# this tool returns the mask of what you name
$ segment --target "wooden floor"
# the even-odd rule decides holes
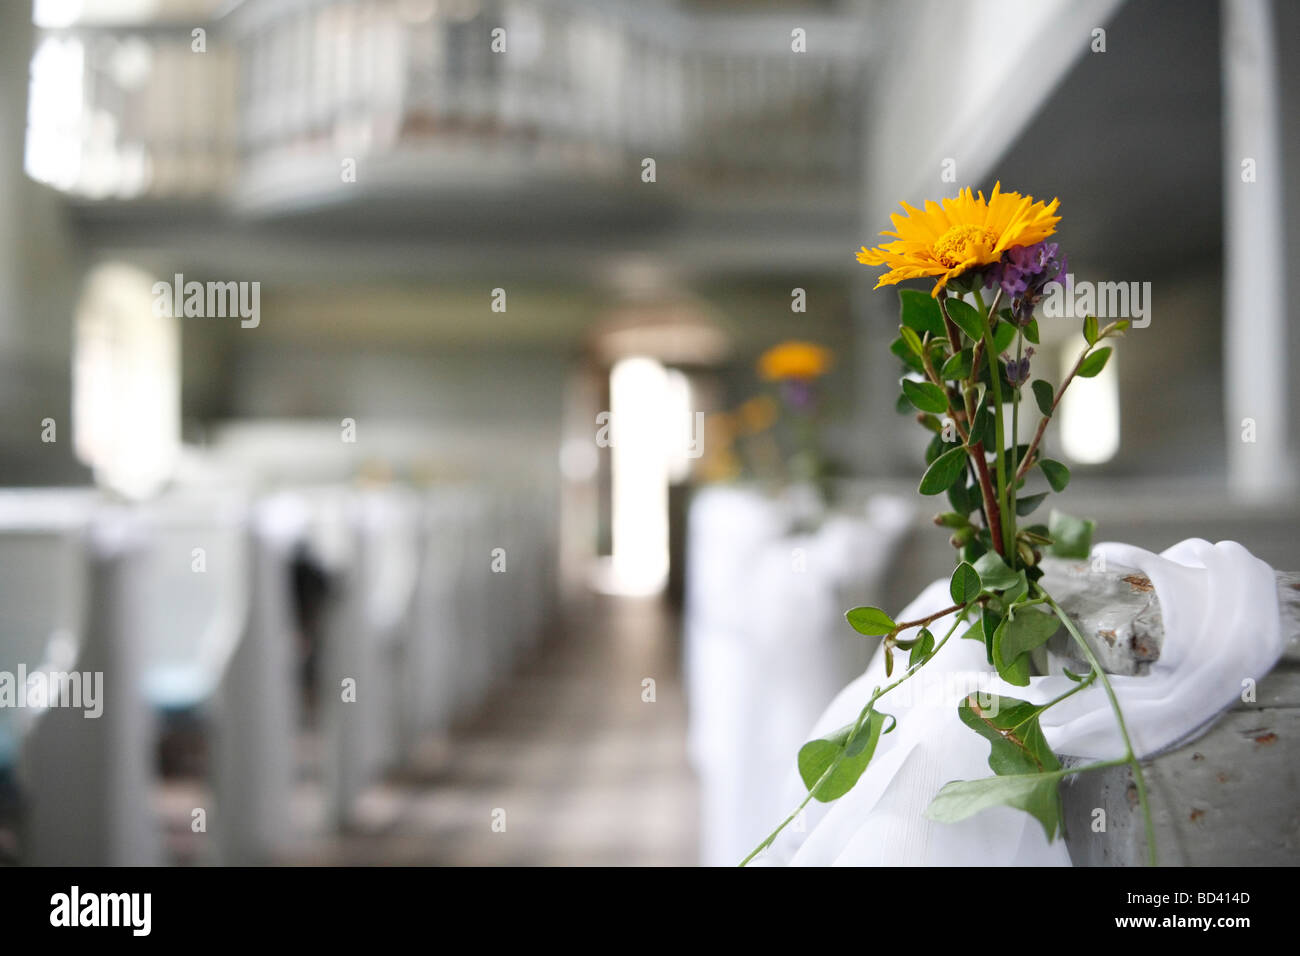
[[[696,861],[696,784],[684,755],[686,722],[675,620],[658,601],[599,596],[580,612],[570,612],[570,624],[495,688],[484,707],[443,741],[430,740],[412,767],[370,789],[361,802],[359,824],[348,834],[331,833],[319,823],[319,786],[303,785],[297,816],[310,832],[289,863],[314,864],[557,865],[693,865]],[[644,679],[655,680],[655,702],[642,700]],[[504,833],[492,829],[495,810],[504,810]]]

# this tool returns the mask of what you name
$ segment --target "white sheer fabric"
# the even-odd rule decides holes
[[[1008,686],[992,675],[982,643],[959,639],[960,630],[927,668],[880,702],[880,710],[897,716],[897,729],[881,738],[873,760],[853,790],[832,804],[810,803],[801,825],[788,828],[755,863],[762,865],[1070,865],[1064,842],[1048,843],[1038,821],[1010,807],[987,810],[955,825],[932,822],[923,813],[934,795],[949,780],[989,777],[988,746],[958,720],[957,704],[963,694],[978,688],[1039,702],[1048,700],[1072,686],[1064,676],[1035,677],[1027,688]],[[1136,568],[1152,579],[1166,628],[1160,658],[1143,677],[1111,677],[1137,752],[1147,757],[1202,734],[1219,714],[1240,700],[1245,680],[1259,680],[1276,664],[1284,648],[1273,570],[1237,543],[1188,539],[1158,555],[1123,543],[1098,545],[1109,565]],[[1055,752],[1099,760],[1123,755],[1122,743],[1102,687],[1093,686],[1046,712],[1041,724]],[[879,652],[863,675],[841,691],[805,739],[817,738],[855,720],[874,688],[886,684],[883,660]],[[950,605],[946,579],[932,584],[896,618],[914,620]],[[807,791],[793,773],[784,794],[788,813]],[[947,631],[950,617],[930,625],[937,636]]]
[[[845,595],[874,594],[911,516],[909,508],[894,499],[877,499],[863,513],[830,516],[815,533],[786,535],[786,517],[778,503],[751,491],[727,488],[701,492],[691,509],[686,626],[686,665],[690,710],[689,751],[701,780],[701,861],[707,865],[735,865],[767,831],[782,808],[780,788],[807,726],[845,679],[865,666],[870,645],[843,623]]]

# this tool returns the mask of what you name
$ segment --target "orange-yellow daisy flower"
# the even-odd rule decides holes
[[[971,269],[996,262],[1007,249],[1034,244],[1053,234],[1060,217],[1055,215],[1060,199],[1046,203],[1015,192],[1002,192],[998,182],[987,202],[982,191],[975,197],[969,188],[938,203],[928,200],[923,211],[901,202],[907,215],[892,214],[894,231],[880,233],[895,240],[871,249],[862,246],[856,259],[865,265],[887,265],[890,270],[880,277],[876,288],[909,279],[930,276],[938,277],[931,295],[937,296],[950,280]]]
[[[811,380],[828,372],[832,359],[830,351],[816,344],[796,341],[788,341],[768,349],[759,359],[758,368],[763,380],[776,381],[791,379]]]

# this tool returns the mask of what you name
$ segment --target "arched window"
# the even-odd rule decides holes
[[[89,274],[76,316],[73,388],[75,448],[78,458],[93,469],[97,483],[126,497],[137,499],[156,494],[170,477],[180,454],[179,331],[176,318],[155,315],[151,276],[137,268],[122,264],[105,264]]]

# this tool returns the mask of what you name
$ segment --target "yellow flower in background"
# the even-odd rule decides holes
[[[739,423],[740,434],[751,435],[764,431],[773,426],[777,418],[778,410],[777,404],[770,396],[762,395],[746,401],[736,409],[735,416]]]
[[[890,270],[880,277],[876,288],[913,278],[934,276],[938,278],[931,295],[937,296],[950,280],[971,269],[997,262],[1007,249],[1034,244],[1053,234],[1060,217],[1055,215],[1060,199],[1053,199],[1050,204],[1013,192],[1002,192],[998,182],[987,202],[982,191],[975,197],[968,187],[953,198],[926,202],[924,212],[902,202],[906,215],[892,214],[894,231],[880,233],[896,240],[871,249],[863,247],[856,256],[863,265],[887,265]]]
[[[769,349],[759,358],[758,369],[763,380],[776,381],[792,379],[809,380],[822,376],[829,370],[832,360],[831,351],[821,346],[809,342],[787,341]]]
[[[707,482],[724,482],[733,480],[741,475],[743,467],[733,448],[737,430],[735,416],[724,412],[709,414],[705,421],[704,442],[705,453],[696,472],[701,479]]]

